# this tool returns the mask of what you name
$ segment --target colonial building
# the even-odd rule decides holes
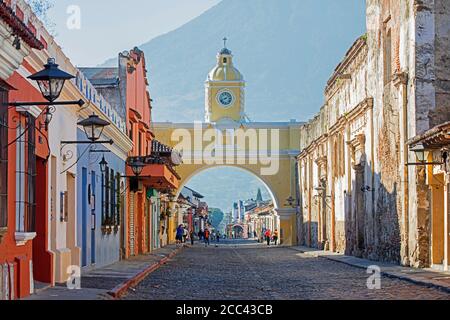
[[[201,207],[202,199],[205,197],[198,192],[187,187],[184,187],[181,192],[178,199],[179,208],[179,212],[182,216],[182,221],[178,220],[178,225],[183,224],[188,227],[189,231],[193,230],[196,235],[202,228],[200,221],[200,216],[202,216]]]
[[[280,231],[280,221],[275,209],[272,201],[261,201],[254,207],[246,212],[245,217],[245,221],[248,226],[248,238],[255,238],[255,234],[260,241],[264,241],[264,234],[266,230],[270,230],[272,233],[276,230]]]
[[[355,42],[328,82],[325,91],[325,103],[316,117],[301,129],[301,153],[298,158],[300,214],[298,221],[299,242],[305,245],[349,254],[376,260],[388,261],[419,267],[443,264],[445,236],[440,222],[444,221],[444,207],[434,208],[437,199],[443,200],[444,183],[440,183],[438,193],[432,175],[443,178],[438,169],[431,175],[424,165],[417,165],[414,153],[410,151],[409,140],[426,132],[450,119],[450,91],[447,85],[450,75],[449,39],[450,7],[446,0],[413,1],[368,0],[367,5],[367,33]],[[440,245],[434,258],[430,251],[433,236]]]
[[[6,289],[3,298],[25,297],[33,292],[35,284],[43,283],[52,285],[66,282],[74,267],[79,267],[82,263],[82,247],[86,243],[80,228],[81,222],[96,216],[95,210],[89,211],[89,216],[77,213],[79,208],[83,213],[83,201],[77,202],[78,191],[76,186],[81,187],[82,180],[77,181],[77,164],[86,163],[85,156],[92,148],[79,153],[77,145],[87,140],[86,135],[81,133],[77,123],[94,113],[101,119],[111,125],[103,131],[104,136],[115,140],[117,147],[102,146],[108,151],[125,154],[131,149],[131,141],[127,138],[125,122],[110,108],[87,80],[80,77],[79,70],[73,66],[68,58],[32,11],[29,5],[22,0],[1,2],[7,21],[15,21],[18,27],[12,48],[22,55],[21,60],[17,54],[12,61],[4,65],[17,68],[7,81],[15,90],[10,96],[10,101],[39,102],[44,100],[39,87],[27,77],[55,63],[63,70],[77,78],[65,83],[59,97],[61,101],[91,101],[82,108],[78,105],[53,107],[23,106],[9,110],[10,120],[8,134],[8,173],[8,202],[9,218],[6,222],[9,234],[5,237],[5,244],[9,241],[8,254],[3,254],[0,244],[0,260],[7,258],[9,267],[1,270],[3,280],[8,279],[5,275],[9,273],[9,284],[1,283],[2,288],[9,286],[9,293]],[[86,194],[80,187],[79,194],[81,199],[85,199]],[[10,54],[14,52],[2,46]],[[12,242],[18,251],[12,250]],[[2,180],[6,175],[0,174]],[[93,161],[89,156],[87,161]]]
[[[417,154],[417,158],[418,164],[426,163],[426,184],[430,189],[429,197],[431,206],[430,211],[429,239],[430,243],[430,263],[433,268],[448,271],[450,262],[450,249],[449,245],[450,235],[450,224],[449,220],[450,210],[450,160],[449,156],[450,146],[450,122],[446,122],[431,129],[426,132],[411,139],[408,143]]]
[[[89,70],[85,70],[87,74],[83,74],[83,68],[77,75],[76,82],[80,91],[84,93],[90,102],[90,107],[85,110],[86,117],[95,112],[105,114],[112,125],[104,129],[101,140],[115,142],[111,145],[107,144],[100,146],[96,145],[88,146],[81,144],[77,146],[77,152],[80,156],[77,165],[77,202],[78,206],[77,223],[77,243],[81,251],[81,264],[82,268],[100,267],[114,263],[120,259],[120,246],[123,239],[123,224],[125,212],[125,191],[127,187],[126,180],[123,179],[128,153],[132,148],[132,140],[127,136],[125,110],[120,109],[120,105],[111,105],[101,93],[101,89],[112,84],[111,83],[91,77]],[[86,133],[79,127],[77,134],[77,140],[82,141],[86,140]],[[111,81],[118,81],[112,77]]]
[[[111,229],[115,229],[115,233],[119,235],[116,224],[120,219],[122,227],[120,234],[121,257],[126,258],[151,251],[175,240],[175,217],[173,213],[175,202],[172,190],[178,189],[179,177],[174,168],[177,164],[173,163],[173,150],[156,140],[152,127],[151,110],[152,110],[150,94],[147,87],[148,83],[145,54],[137,48],[133,50],[119,54],[117,67],[103,68],[81,68],[81,70],[110,104],[117,113],[117,117],[126,120],[125,126],[128,137],[132,142],[132,148],[128,155],[125,173],[120,176],[128,181],[119,182],[119,160],[115,167],[108,167],[103,184],[108,189],[104,191],[103,215],[102,226],[104,233],[111,234]],[[138,175],[132,169],[132,164],[139,162],[142,166]],[[125,196],[120,208],[115,205],[119,200],[115,195],[120,193]],[[118,190],[117,184],[122,185]]]
[[[36,200],[36,182],[41,183],[45,191],[47,166],[45,161],[49,152],[36,141],[40,139],[46,139],[47,133],[34,125],[43,119],[37,119],[41,111],[38,107],[34,108],[35,113],[30,110],[15,110],[5,106],[9,102],[18,100],[35,99],[42,102],[42,96],[39,91],[24,79],[19,70],[24,60],[33,50],[39,51],[45,48],[45,43],[38,32],[39,27],[35,22],[28,6],[23,3],[19,5],[10,1],[1,1],[0,6],[0,164],[0,300],[11,300],[28,296],[33,292],[34,269],[42,267],[46,262],[38,258],[46,254],[46,246],[42,246],[47,240],[45,232],[35,223],[42,223],[41,217],[46,217],[46,198]],[[40,279],[47,279],[51,277],[43,272],[35,276]],[[39,232],[39,239],[35,238]]]

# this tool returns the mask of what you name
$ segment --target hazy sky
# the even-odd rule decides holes
[[[50,20],[55,24],[56,36],[58,42],[75,65],[82,66],[94,66],[102,63],[109,58],[116,56],[119,52],[129,49],[146,42],[155,37],[173,30],[196,17],[211,7],[220,2],[220,0],[136,0],[132,1],[110,0],[57,0],[49,13]],[[73,5],[79,6],[81,16],[81,28],[71,30],[66,27],[69,16],[67,10]]]
[[[188,182],[188,186],[205,196],[205,200],[211,208],[218,208],[225,212],[230,212],[233,204],[239,200],[243,200],[256,199],[258,190],[261,189],[264,200],[273,200],[266,186],[254,175],[244,170],[231,167],[219,167],[208,169],[196,175]]]

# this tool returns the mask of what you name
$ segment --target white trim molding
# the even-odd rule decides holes
[[[15,235],[16,245],[19,246],[23,246],[29,241],[33,240],[37,235],[35,232],[16,232]]]
[[[35,106],[20,106],[16,108],[16,110],[17,112],[28,113],[34,117],[34,118],[38,118],[41,115],[42,111],[39,107]]]

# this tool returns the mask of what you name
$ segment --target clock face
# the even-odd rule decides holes
[[[220,93],[218,99],[220,103],[221,104],[226,107],[228,107],[232,104],[234,99],[232,94],[229,92],[225,91],[225,92]]]

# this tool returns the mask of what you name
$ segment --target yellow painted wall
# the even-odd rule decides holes
[[[244,130],[244,133],[254,128],[258,136],[261,130],[267,131],[273,129],[279,130],[280,153],[282,154],[278,159],[279,165],[278,172],[273,175],[261,175],[261,170],[264,165],[259,162],[256,165],[249,162],[251,157],[244,158],[246,164],[237,164],[235,160],[233,164],[217,164],[207,165],[203,163],[196,163],[184,164],[178,167],[177,171],[181,177],[180,187],[179,191],[196,175],[206,170],[223,166],[235,167],[251,173],[258,177],[267,187],[272,192],[275,202],[276,209],[291,209],[291,212],[289,216],[281,218],[281,230],[284,237],[284,245],[295,245],[297,240],[296,221],[295,209],[290,208],[286,208],[286,200],[291,196],[296,197],[295,182],[295,152],[298,148],[299,138],[299,131],[298,127],[282,124],[277,127],[275,124],[265,127],[265,125],[252,124],[246,128],[237,130]],[[193,151],[200,153],[210,142],[203,142],[197,147],[194,142],[194,129],[192,124],[185,125],[165,123],[156,123],[154,127],[159,140],[163,143],[172,147],[177,145],[173,135],[176,130],[183,130],[192,137],[190,145]],[[249,143],[246,147],[239,151],[258,152],[258,144],[252,147]],[[211,127],[207,124],[203,124],[201,129],[206,130]]]

